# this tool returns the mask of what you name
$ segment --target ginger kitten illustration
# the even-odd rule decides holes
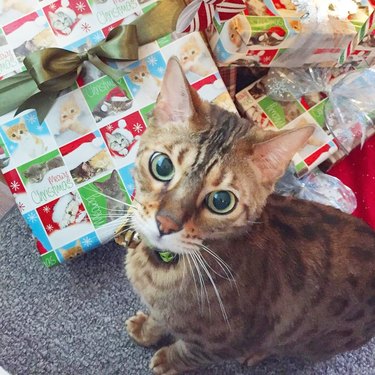
[[[196,74],[202,77],[209,75],[210,71],[206,68],[204,62],[205,57],[204,51],[197,40],[193,35],[188,41],[181,46],[179,54],[179,58],[181,62],[181,65],[185,73],[191,72]]]
[[[314,360],[324,360],[338,353],[358,348],[375,336],[375,232],[361,220],[328,206],[273,194],[275,183],[284,173],[292,158],[306,143],[313,133],[314,127],[276,133],[259,129],[247,120],[201,100],[188,83],[177,59],[171,58],[168,63],[160,95],[146,131],[141,137],[134,174],[136,194],[130,223],[142,239],[137,247],[129,246],[126,257],[126,273],[148,309],[148,313],[139,312],[126,322],[129,335],[139,344],[147,347],[155,345],[165,336],[172,336],[172,343],[159,348],[151,359],[150,367],[154,374],[178,374],[230,359],[252,366],[267,358],[290,356]]]
[[[60,111],[60,133],[65,133],[68,129],[82,135],[88,133],[89,129],[84,126],[79,120],[81,113],[81,109],[80,107],[74,98],[69,98],[61,104]]]
[[[5,132],[8,138],[13,142],[17,143],[22,149],[30,158],[34,158],[41,155],[48,149],[41,138],[30,133],[24,121],[21,120],[20,122],[7,128],[6,128]]]
[[[137,67],[133,68],[129,74],[129,77],[132,83],[141,87],[139,94],[148,96],[151,99],[155,100],[160,92],[161,82],[158,78],[152,75],[145,63],[143,63]]]

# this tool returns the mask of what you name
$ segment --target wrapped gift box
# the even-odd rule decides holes
[[[267,96],[262,80],[259,80],[236,94],[236,99],[240,112],[254,122],[255,125],[267,130],[289,130],[308,125],[314,125],[316,129],[308,143],[293,159],[297,175],[302,176],[312,170],[331,155],[335,153],[338,149],[332,136],[328,135],[323,129],[324,121],[324,114],[323,110],[326,98],[323,94],[318,93],[314,96],[304,97],[300,100],[296,99],[289,102],[278,102]]]
[[[148,118],[158,95],[168,59],[174,55],[180,58],[188,80],[203,98],[231,110],[236,110],[201,35],[196,32],[175,40],[169,35],[139,48],[139,61],[127,63],[117,63],[115,67],[126,71],[119,89],[109,77],[103,75],[94,67],[87,64],[78,80],[76,87],[66,91],[59,97],[43,122],[39,123],[35,110],[29,110],[15,117],[10,113],[0,118],[0,160],[4,177],[26,222],[31,229],[43,262],[46,266],[52,266],[86,252],[112,239],[134,197],[134,186],[132,175],[139,138],[148,126]],[[81,0],[61,1],[41,1],[40,8],[32,6],[31,12],[15,20],[2,17],[4,42],[13,58],[12,63],[2,71],[3,75],[19,70],[21,66],[19,61],[28,49],[58,46],[75,51],[84,51],[104,38],[112,28],[122,22],[126,23],[143,12],[141,6],[134,0],[109,0],[104,2]],[[57,10],[69,15],[75,21],[70,27],[62,28],[53,21]],[[26,30],[37,28],[35,33],[13,33],[27,24]],[[48,36],[42,45],[34,38],[41,33]],[[19,15],[26,9],[12,9]],[[142,2],[145,8],[154,2]],[[32,39],[21,43],[29,35]],[[196,53],[190,56],[193,49]]]
[[[330,18],[330,24],[318,23],[313,26],[301,20],[303,13],[299,13],[291,0],[253,0],[245,1],[247,8],[243,13],[237,15],[228,21],[222,22],[216,13],[213,23],[207,32],[207,36],[216,61],[219,66],[226,66],[230,64],[267,67],[272,66],[283,66],[296,67],[308,64],[327,66],[333,66],[354,60],[358,65],[368,59],[373,59],[372,53],[375,49],[370,42],[366,42],[357,50],[358,44],[363,40],[370,40],[372,33],[368,34],[374,23],[373,7],[367,4],[358,8],[358,12],[345,20]]]
[[[314,125],[316,130],[305,146],[293,159],[297,176],[301,177],[319,165],[323,170],[327,169],[374,133],[375,115],[375,102],[367,100],[374,95],[375,70],[371,68],[363,69],[355,69],[350,63],[334,69],[329,68],[291,69],[271,69],[266,76],[250,85],[236,94],[236,100],[241,113],[250,119],[257,126],[271,131],[288,130],[309,125]]]

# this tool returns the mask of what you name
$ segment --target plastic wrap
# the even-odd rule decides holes
[[[279,181],[276,186],[276,193],[285,196],[292,196],[297,198],[315,202],[334,207],[344,212],[351,214],[357,208],[357,200],[352,190],[335,177],[325,174],[317,169],[300,179],[297,178],[294,174],[294,170],[291,166]]]
[[[341,149],[348,154],[360,138],[363,146],[368,128],[375,125],[375,99],[375,69],[370,68],[351,72],[343,75],[343,68],[332,69],[323,68],[290,69],[282,68],[275,68],[270,70],[269,74],[264,78],[264,82],[268,96],[275,100],[284,102],[300,98],[305,95],[323,91],[328,97],[324,108],[325,124],[336,140]]]

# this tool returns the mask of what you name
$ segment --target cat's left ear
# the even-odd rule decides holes
[[[262,178],[262,183],[269,184],[275,183],[285,172],[294,155],[305,145],[316,129],[312,126],[308,126],[303,128],[286,132],[267,141],[254,145],[251,157],[252,162],[260,171]]]
[[[154,110],[154,117],[159,123],[170,122],[184,122],[192,118],[195,112],[193,100],[190,90],[190,86],[187,80],[180,64],[176,57],[171,57],[168,62],[160,93]]]

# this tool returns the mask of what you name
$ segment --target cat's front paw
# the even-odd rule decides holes
[[[141,311],[138,311],[133,317],[129,318],[126,322],[126,328],[129,335],[136,343],[142,346],[148,347],[154,345],[158,341],[160,337],[153,335],[153,333],[150,329],[146,329],[146,323],[150,317]]]
[[[153,372],[153,374],[158,375],[177,375],[178,373],[179,372],[175,370],[170,362],[169,363],[168,356],[168,352],[169,348],[167,347],[163,347],[155,353],[151,360],[150,364],[150,368]]]

